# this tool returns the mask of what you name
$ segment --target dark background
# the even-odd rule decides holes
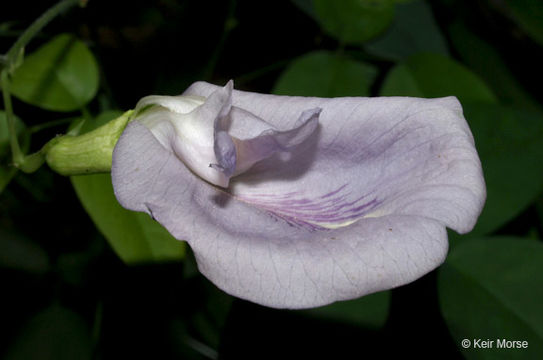
[[[190,254],[185,262],[131,266],[124,265],[97,231],[77,199],[68,179],[43,169],[32,175],[20,174],[0,197],[0,236],[18,234],[42,249],[47,259],[42,268],[26,271],[8,268],[0,268],[2,306],[0,312],[2,336],[0,356],[21,339],[26,325],[39,312],[53,305],[59,305],[83,317],[94,357],[101,359],[120,358],[193,359],[206,358],[189,339],[195,339],[214,345],[222,359],[309,358],[368,358],[398,355],[421,358],[462,358],[439,313],[435,271],[409,285],[393,290],[389,316],[384,328],[377,330],[315,318],[299,312],[269,309],[225,295],[196,272]],[[60,32],[72,32],[86,42],[98,60],[102,72],[100,94],[89,106],[94,113],[104,108],[130,109],[143,96],[150,94],[178,94],[197,79],[221,84],[233,78],[238,89],[270,93],[277,78],[291,59],[315,49],[336,49],[336,41],[324,34],[317,24],[290,1],[219,0],[209,1],[108,1],[90,0],[85,9],[74,9],[54,20],[29,46],[30,51]],[[541,102],[540,81],[529,69],[541,66],[542,50],[490,1],[431,1],[438,24],[445,29],[450,22],[459,20],[497,49],[521,84]],[[14,29],[23,29],[53,3],[21,0],[2,4],[0,22],[15,21]],[[14,111],[30,125],[55,118],[54,114],[26,106],[14,98]],[[522,234],[527,225],[536,223],[537,214],[532,206],[513,222],[499,230],[498,234]],[[366,54],[364,60],[375,65],[385,73],[393,64]],[[42,133],[32,142],[38,146],[63,129],[54,129]],[[15,39],[16,33],[0,38],[0,49],[8,49]],[[62,323],[52,337],[68,341],[72,337],[62,332]],[[373,89],[375,95],[383,78],[379,78]]]

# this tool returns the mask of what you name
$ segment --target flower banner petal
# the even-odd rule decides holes
[[[222,129],[233,139],[252,139],[270,129],[276,134],[293,134],[293,141],[286,152],[280,151],[256,163],[245,172],[231,178],[228,189],[216,187],[194,174],[163,141],[137,119],[127,126],[114,151],[112,177],[116,195],[120,203],[128,209],[147,212],[164,226],[178,239],[188,241],[194,251],[201,272],[222,289],[233,295],[272,307],[287,308],[314,307],[398,286],[414,280],[441,264],[447,252],[446,226],[463,233],[472,229],[484,203],[485,189],[480,163],[460,105],[455,98],[426,99],[410,98],[342,98],[330,99],[263,95],[232,90],[228,128]],[[184,95],[207,99],[222,87],[196,82]],[[301,136],[287,132],[316,116],[319,126]]]
[[[136,211],[145,211],[159,221],[178,239],[186,239],[193,249],[201,272],[223,290],[233,295],[265,305],[280,308],[303,308],[324,305],[338,300],[349,299],[408,283],[429,272],[443,261],[447,251],[446,229],[436,221],[418,216],[392,215],[362,220],[351,226],[335,230],[313,231],[302,230],[264,210],[233,198],[223,190],[203,182],[192,174],[173,154],[164,149],[147,128],[135,122],[128,125],[117,146],[112,171],[117,197],[123,206]],[[138,156],[134,156],[133,144],[136,140],[139,145]]]

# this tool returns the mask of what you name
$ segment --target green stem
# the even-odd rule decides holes
[[[55,120],[30,127],[28,130],[29,133],[33,134],[45,129],[62,125],[68,124],[74,120],[73,116],[72,118],[67,118]]]
[[[81,109],[80,108],[82,116],[82,120],[77,123],[68,133],[67,135],[72,135],[76,136],[80,133],[82,128],[84,127],[86,123],[91,123],[94,119],[92,115],[85,105]]]
[[[13,162],[16,167],[20,166],[24,161],[24,156],[21,151],[17,136],[15,125],[15,120],[11,101],[10,86],[10,81],[8,73],[5,68],[1,73],[1,79],[3,98],[7,121],[8,125],[8,129]]]
[[[243,74],[239,76],[236,76],[235,81],[238,86],[252,81],[279,69],[283,68],[297,57],[293,57],[287,59],[281,60],[274,63]]]
[[[8,126],[13,165],[25,172],[31,172],[35,171],[42,165],[45,160],[45,155],[48,149],[58,141],[54,138],[50,143],[46,144],[41,150],[33,154],[26,156],[22,153],[18,140],[15,127],[15,121],[11,99],[9,75],[13,72],[22,61],[22,55],[25,47],[41,30],[45,26],[60,13],[77,4],[85,5],[88,0],[62,0],[44,13],[37,19],[25,30],[8,51],[5,56],[2,56],[3,68],[0,75],[4,104]]]
[[[9,72],[12,72],[15,68],[19,60],[24,48],[41,29],[60,13],[79,3],[85,4],[80,0],[63,0],[50,8],[37,19],[28,27],[7,52],[6,57],[7,68]]]
[[[85,121],[89,122],[93,120],[93,116],[92,115],[86,106],[82,106],[80,110],[85,120]]]

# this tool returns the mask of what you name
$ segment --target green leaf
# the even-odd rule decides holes
[[[392,60],[402,60],[417,53],[423,52],[440,53],[438,54],[448,55],[448,49],[445,41],[435,21],[431,10],[429,6],[425,1],[418,0],[412,2],[396,4],[396,15],[391,27],[380,37],[366,44],[365,47],[370,53]]]
[[[400,64],[391,69],[387,75],[380,91],[380,96],[402,96],[425,97],[425,92],[419,84],[419,79],[416,78],[409,67],[404,64]]]
[[[383,327],[388,317],[390,302],[390,291],[385,291],[362,297],[358,299],[333,303],[333,304],[313,309],[302,311],[307,315],[326,319],[339,322],[368,328],[379,329]]]
[[[383,32],[390,24],[394,16],[394,0],[344,0],[340,1],[320,0],[314,0],[314,9],[319,20],[320,24],[327,33],[337,38],[341,43],[356,44],[361,44]]]
[[[315,12],[313,0],[291,0],[297,7],[313,19],[319,21]]]
[[[187,325],[195,331],[194,335],[212,348],[217,350],[220,346],[221,340],[221,335],[231,309],[234,299],[233,297],[219,290],[205,279],[202,287],[203,293],[201,294],[202,298],[200,302],[202,307],[193,307],[191,312],[190,319]],[[199,281],[203,280],[202,276]]]
[[[465,104],[464,109],[465,116],[473,132],[477,149],[482,163],[487,189],[487,200],[485,206],[476,226],[471,234],[483,234],[491,232],[512,219],[527,207],[543,190],[543,135],[543,117],[542,113],[489,104]]]
[[[368,96],[370,87],[376,76],[377,72],[375,68],[364,63],[355,61],[342,56],[325,51],[317,51],[305,55],[293,61],[283,73],[278,80],[273,90],[274,94],[327,97],[348,96]]]
[[[79,359],[83,360],[92,358],[92,346],[89,331],[87,325],[81,316],[68,309],[58,306],[53,306],[46,309],[34,317],[22,328],[19,336],[6,353],[5,360],[39,360],[43,359],[68,360]]]
[[[508,66],[502,59],[502,55],[496,51],[493,47],[484,40],[473,33],[462,23],[456,22],[449,27],[449,36],[453,44],[455,49],[470,68],[483,78],[486,83],[489,84],[496,94],[504,104],[528,108],[532,110],[540,108],[539,106],[522,87],[510,70]]]
[[[80,108],[89,102],[96,94],[99,83],[99,72],[96,60],[84,43],[69,34],[60,34],[28,56],[13,75],[11,87],[13,95],[28,103],[48,110],[59,111],[72,111]]]
[[[0,193],[4,192],[3,191],[11,181],[17,172],[18,169],[14,167],[9,167],[8,165],[0,164]]]
[[[451,333],[459,347],[463,339],[468,339],[473,343],[473,339],[494,340],[493,349],[461,348],[467,359],[538,359],[543,352],[543,266],[543,243],[527,239],[502,237],[504,238],[482,238],[465,241],[453,249],[444,265],[440,269],[438,275],[438,287],[441,310]],[[497,339],[528,341],[528,349],[497,349]]]
[[[48,257],[46,252],[39,246],[25,237],[13,231],[7,231],[1,228],[0,229],[0,266],[3,267],[26,271],[31,273],[42,274],[48,271],[50,266]]]
[[[441,55],[428,53],[416,55],[409,58],[402,64],[398,65],[391,70],[387,76],[380,92],[382,96],[407,96],[440,97],[455,95],[463,103],[470,102],[478,102],[493,103],[497,100],[492,92],[479,77],[458,62]]]
[[[96,174],[71,177],[72,183],[81,202],[87,212],[119,257],[126,263],[136,263],[160,261],[170,261],[182,259],[185,253],[185,243],[175,239],[158,223],[148,215],[143,213],[132,212],[121,207],[114,196],[110,174]]]
[[[539,0],[505,0],[512,12],[514,17],[522,29],[528,33],[532,38],[540,44],[543,45],[543,3]]]

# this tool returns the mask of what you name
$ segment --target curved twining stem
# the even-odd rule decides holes
[[[5,55],[1,57],[3,67],[0,76],[5,111],[9,134],[13,165],[17,168],[25,172],[34,172],[45,162],[45,154],[49,147],[53,145],[58,140],[54,139],[47,144],[39,151],[26,157],[21,150],[17,136],[15,126],[15,119],[11,100],[10,81],[9,75],[14,72],[16,68],[22,64],[23,60],[24,47],[31,41],[38,32],[59,14],[71,7],[79,3],[81,6],[85,6],[88,0],[63,0],[58,3],[49,9],[31,24],[15,42]]]
[[[43,130],[62,125],[67,125],[72,122],[77,118],[74,117],[70,117],[66,118],[63,118],[42,123],[32,126],[28,128],[28,132],[31,134],[37,133]]]
[[[73,6],[79,3],[81,6],[85,6],[88,0],[63,0],[51,7],[30,25],[16,41],[8,51],[5,56],[6,68],[10,74],[12,73],[20,62],[25,47],[34,37],[45,26],[58,15]]]
[[[16,132],[15,125],[15,119],[11,99],[10,86],[10,82],[8,73],[7,69],[3,69],[1,73],[1,80],[3,99],[7,122],[10,141],[10,145],[12,154],[12,160],[15,167],[20,167],[24,162],[24,156],[21,151]]]

